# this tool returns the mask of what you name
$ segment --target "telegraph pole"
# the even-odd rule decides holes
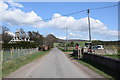
[[[90,22],[90,10],[89,8],[87,12],[88,14],[88,20],[89,32],[89,41],[92,45],[91,35],[91,31]],[[93,48],[91,46],[90,44],[90,48]]]
[[[68,28],[66,28],[66,50],[67,52],[68,44],[67,46],[68,42]]]
[[[90,22],[90,16],[89,18],[90,14],[90,9],[88,9],[88,19],[89,31],[89,40],[91,43],[91,33]]]

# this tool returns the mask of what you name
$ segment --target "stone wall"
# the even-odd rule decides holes
[[[113,54],[117,54],[117,51],[114,49],[97,49],[96,51],[95,49],[95,54],[99,54],[103,55],[107,54],[112,55]]]
[[[119,74],[120,74],[120,59],[116,59],[103,56],[95,54],[87,53],[83,53],[83,57],[82,55],[83,59],[88,60],[96,64],[98,64],[102,66],[102,67],[106,67],[107,68],[111,71],[113,71]]]

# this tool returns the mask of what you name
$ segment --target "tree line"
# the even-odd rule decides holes
[[[92,44],[95,45],[116,45],[120,44],[120,41],[92,41]]]
[[[44,45],[46,46],[50,46],[53,47],[53,45],[56,41],[57,42],[58,39],[53,35],[52,34],[48,34],[46,37],[42,37],[44,36],[42,35],[37,31],[30,31],[26,32],[29,34],[26,34],[30,37],[30,41],[34,41],[32,42],[27,42],[23,41],[9,44],[9,41],[14,37],[5,32],[10,30],[6,27],[2,26],[2,33],[0,33],[0,36],[2,36],[2,40],[0,41],[3,41],[2,45],[3,43],[2,47],[5,48],[11,48],[12,47],[19,48],[23,47],[21,48],[31,48],[40,47]],[[23,29],[22,30],[23,32]]]

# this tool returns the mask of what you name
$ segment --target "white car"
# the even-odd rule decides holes
[[[93,47],[96,49],[104,49],[103,45],[97,45]]]

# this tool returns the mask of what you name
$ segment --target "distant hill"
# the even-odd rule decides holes
[[[85,41],[89,41],[87,40],[76,39],[71,39],[67,41],[70,42],[76,42]],[[66,42],[66,40],[60,39],[59,38],[57,42]]]
[[[79,42],[82,41],[80,42],[85,41],[90,41],[88,40],[76,39],[71,39],[67,41],[70,42]],[[116,41],[108,41],[96,40],[92,40],[92,42],[119,42],[120,40]],[[57,42],[66,42],[66,40],[61,39],[57,38]]]
[[[88,40],[76,39],[72,39],[68,40],[68,42],[72,42],[79,41],[77,42],[84,41],[88,41]]]

